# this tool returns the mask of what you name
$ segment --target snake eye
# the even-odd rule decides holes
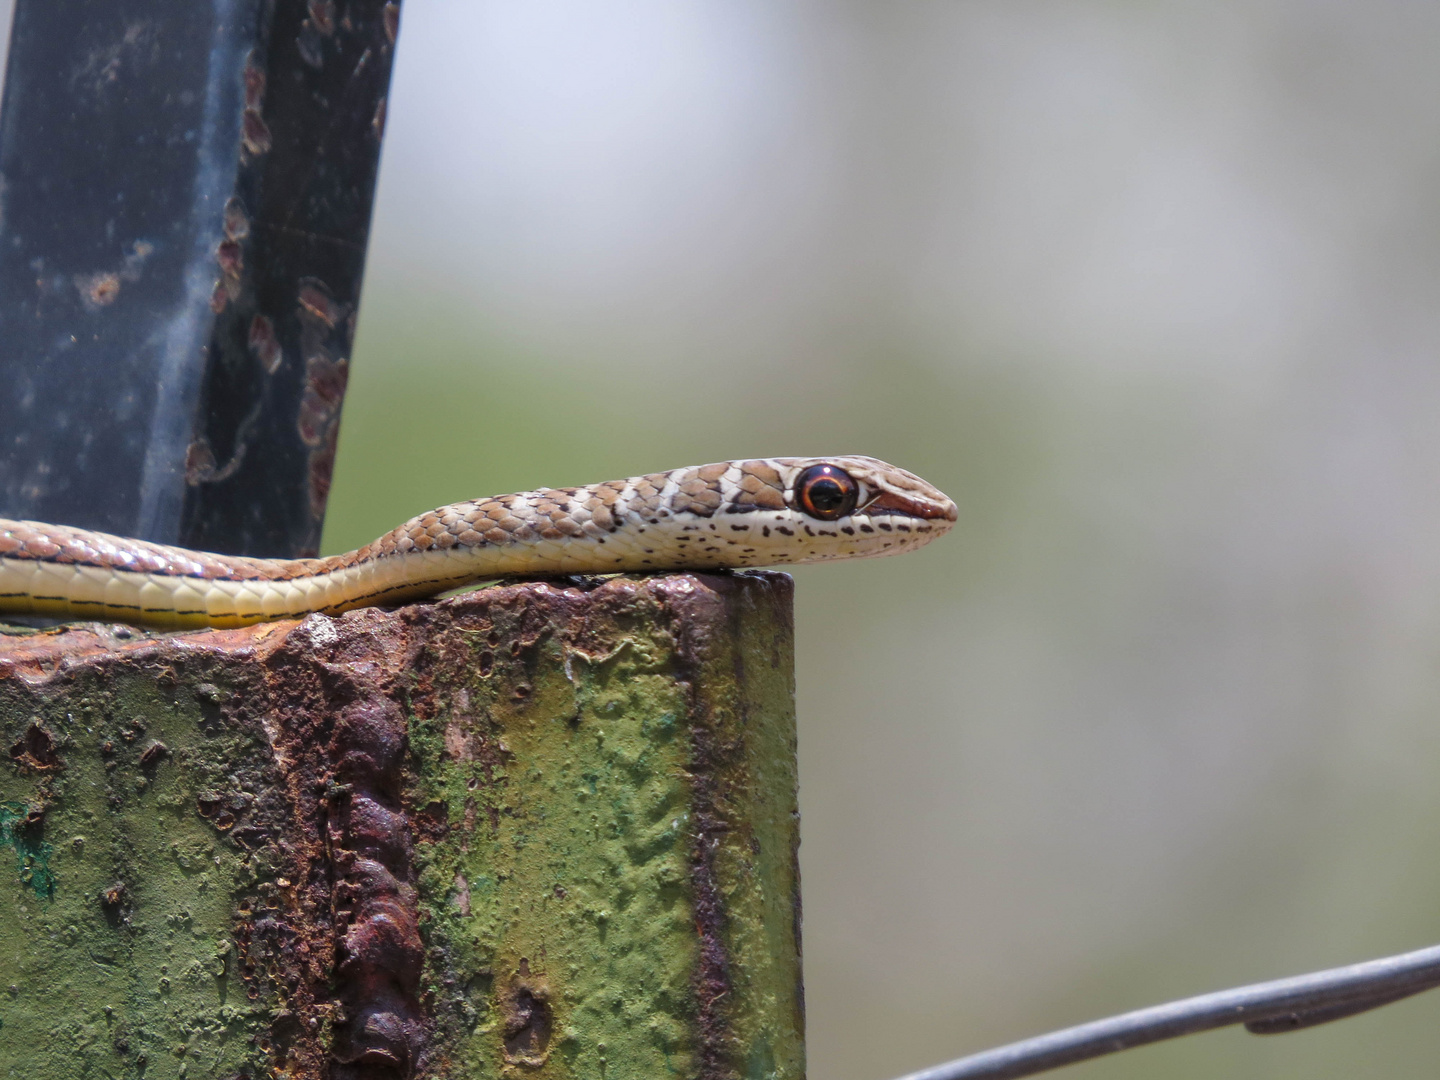
[[[795,483],[795,495],[799,508],[806,514],[819,520],[832,521],[847,515],[855,509],[859,493],[859,485],[848,473],[833,465],[824,464],[809,467],[800,474]]]

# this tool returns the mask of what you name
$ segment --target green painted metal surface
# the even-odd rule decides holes
[[[0,703],[9,761],[0,771],[0,840],[15,856],[0,860],[0,1076],[43,1080],[88,1077],[229,1077],[257,1061],[255,1042],[269,1027],[275,1002],[251,998],[237,968],[233,933],[237,907],[271,871],[264,851],[245,851],[195,812],[197,800],[219,790],[253,795],[274,774],[262,733],[211,725],[194,696],[131,673],[109,680],[84,667],[64,679],[61,692],[36,692],[16,680],[0,680]]]
[[[0,636],[0,725],[11,756],[0,777],[0,1077],[484,1077],[799,1080],[804,1072],[789,578],[773,573],[494,587],[442,603],[206,634],[153,635],[96,628]]]

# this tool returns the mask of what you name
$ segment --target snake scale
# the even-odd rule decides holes
[[[919,477],[873,458],[847,456],[830,458],[773,458],[723,462],[580,487],[539,490],[448,505],[414,518],[361,549],[329,558],[269,559],[210,554],[59,525],[0,519],[0,613],[119,621],[170,629],[237,626],[317,612],[336,614],[361,606],[400,604],[484,580],[506,577],[739,568],[890,555],[914,550],[950,530],[958,515],[954,502]]]

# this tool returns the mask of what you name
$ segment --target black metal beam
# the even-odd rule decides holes
[[[356,317],[399,10],[394,0],[19,0],[15,10],[0,127],[0,408],[0,515],[67,523],[231,553],[293,556],[314,551],[319,540]]]

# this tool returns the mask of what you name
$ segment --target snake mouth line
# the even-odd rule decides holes
[[[958,509],[953,502],[945,506],[938,505],[933,502],[911,499],[892,491],[882,491],[862,509],[870,514],[881,513],[892,513],[929,520],[946,520],[954,523],[958,518]]]

